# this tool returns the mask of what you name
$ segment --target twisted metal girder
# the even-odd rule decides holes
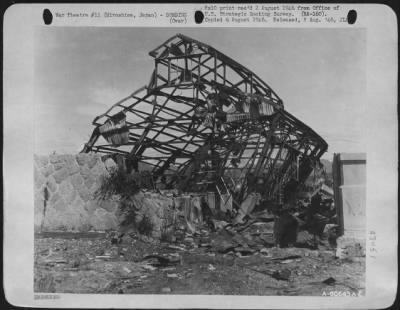
[[[93,120],[94,129],[91,137],[82,152],[118,153],[139,162],[152,172],[154,179],[185,191],[214,191],[220,193],[234,193],[236,200],[241,201],[245,194],[252,191],[259,191],[267,199],[276,199],[279,192],[290,184],[298,184],[304,181],[312,171],[314,165],[327,149],[327,143],[309,127],[284,110],[283,102],[271,88],[254,73],[212,47],[178,33],[148,54],[154,58],[155,67],[148,84],[115,104],[107,111]]]

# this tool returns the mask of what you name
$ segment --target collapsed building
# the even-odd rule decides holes
[[[298,186],[304,182],[318,164],[328,145],[316,132],[285,110],[282,99],[257,75],[231,58],[208,45],[178,33],[148,53],[154,60],[154,69],[147,84],[113,105],[104,113],[96,117],[93,122],[94,130],[89,140],[83,148],[82,153],[101,153],[122,163],[129,172],[144,169],[150,172],[150,188],[177,189],[181,192],[192,193],[214,193],[217,202],[231,199],[233,206],[239,207],[250,193],[259,193],[264,201],[281,204],[293,201]]]
[[[346,290],[358,297],[365,288],[365,233],[366,161],[365,154],[334,154],[332,191],[322,174],[316,175],[321,157],[327,150],[327,143],[313,130],[285,110],[283,102],[273,90],[253,72],[206,44],[178,34],[151,51],[155,66],[148,84],[115,104],[93,120],[94,130],[81,152],[93,154],[34,156],[35,202],[35,229],[42,237],[35,240],[34,292],[58,292],[138,294],[175,293],[270,295],[320,295],[323,290]],[[99,198],[96,194],[104,183],[107,189],[115,184],[128,192],[128,204],[120,194]],[[122,222],[118,210],[128,206],[129,212],[122,213]],[[66,237],[66,231],[79,232],[78,236]],[[126,177],[135,182],[119,182]],[[108,178],[114,171],[118,178]]]

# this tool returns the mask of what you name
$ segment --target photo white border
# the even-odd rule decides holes
[[[186,27],[208,27],[195,24],[192,16],[196,10],[202,8],[204,4],[140,4],[136,5],[74,4],[18,4],[12,6],[5,12],[4,21],[3,87],[4,143],[3,163],[4,167],[4,253],[3,258],[5,295],[10,304],[21,306],[70,308],[74,307],[125,308],[247,308],[258,309],[265,308],[286,309],[381,308],[390,306],[394,300],[397,289],[397,247],[398,211],[397,200],[398,165],[397,83],[398,39],[396,14],[386,5],[364,4],[340,4],[340,10],[356,9],[359,16],[355,25],[341,25],[340,27],[365,27],[367,40],[367,108],[363,117],[366,121],[367,177],[367,231],[375,231],[377,236],[377,259],[369,258],[367,237],[367,250],[366,297],[258,296],[174,295],[123,295],[59,294],[61,299],[34,299],[33,281],[33,149],[35,138],[33,129],[34,85],[33,65],[34,41],[34,27],[44,27],[42,17],[43,9],[58,10],[90,11],[116,8],[122,12],[139,8],[154,11],[169,9],[189,12]],[[73,19],[60,21],[55,18],[52,27],[67,25],[73,27],[89,26],[86,21]],[[111,27],[129,26],[124,19],[102,20],[95,25]],[[165,20],[165,24],[151,21],[133,26],[157,27],[181,27]],[[12,121],[21,117],[26,123],[25,127],[16,127]],[[321,23],[312,27],[336,27],[330,24]],[[241,24],[240,27],[261,27],[257,25]],[[212,23],[209,27],[227,27]],[[292,27],[289,25],[277,25],[272,27]],[[299,24],[299,27],[310,27],[310,25]]]

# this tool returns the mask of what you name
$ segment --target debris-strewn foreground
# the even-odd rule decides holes
[[[338,293],[353,296],[363,295],[365,286],[365,257],[349,257],[344,259],[335,257],[335,250],[327,244],[320,244],[318,251],[311,249],[311,236],[305,231],[300,233],[294,248],[274,248],[272,225],[264,223],[252,227],[244,232],[238,232],[228,228],[212,232],[206,225],[195,235],[183,230],[177,230],[171,240],[160,241],[147,236],[131,233],[120,235],[109,233],[88,233],[84,234],[56,233],[38,235],[35,241],[35,251],[34,286],[35,292],[135,294],[230,294],[253,295],[298,295],[331,296]]]

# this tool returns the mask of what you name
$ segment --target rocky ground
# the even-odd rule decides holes
[[[216,233],[204,228],[194,235],[184,231],[177,232],[172,240],[163,242],[146,236],[135,234],[126,234],[121,238],[117,238],[111,233],[90,233],[84,234],[58,233],[40,234],[35,237],[34,292],[124,294],[206,294],[251,295],[319,295],[346,294],[350,296],[364,295],[365,283],[365,257],[360,257],[341,259],[335,257],[335,250],[325,245],[316,250],[309,247],[311,236],[304,232],[300,233],[297,244],[289,248],[277,248],[273,246],[272,232],[271,227],[265,224],[253,225],[252,229],[240,233],[232,230],[221,230]]]

